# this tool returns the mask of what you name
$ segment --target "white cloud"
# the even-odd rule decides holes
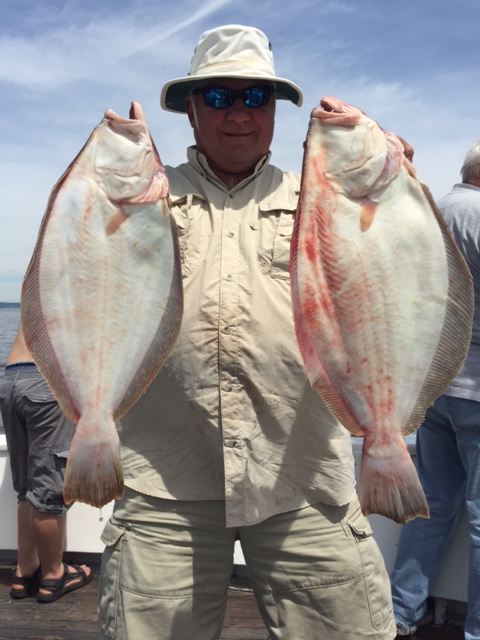
[[[0,140],[1,209],[0,300],[18,294],[20,277],[29,261],[50,189],[77,153],[108,107],[126,116],[131,99],[141,102],[163,162],[173,164],[185,161],[185,147],[193,141],[187,118],[159,110],[159,92],[164,81],[186,74],[197,38],[204,30],[223,23],[254,24],[266,32],[272,42],[277,73],[298,83],[305,92],[305,104],[300,110],[287,103],[278,105],[273,153],[274,163],[283,168],[300,171],[310,112],[324,95],[332,95],[358,106],[383,126],[399,133],[414,146],[417,173],[438,198],[457,181],[465,150],[480,133],[478,110],[480,96],[476,50],[479,3],[463,0],[461,10],[445,0],[405,0],[395,8],[395,22],[391,18],[391,7],[381,0],[300,0],[294,3],[283,0],[208,0],[199,4],[197,0],[178,0],[171,2],[120,0],[44,0],[3,0],[0,6],[0,76],[2,136]]]
[[[100,17],[94,15],[86,22],[72,16],[67,23],[59,28],[53,20],[51,27],[34,34],[10,36],[6,34],[0,38],[0,58],[9,62],[0,67],[0,81],[27,86],[31,89],[40,88],[57,90],[63,85],[87,80],[98,84],[102,78],[113,84],[124,83],[122,64],[127,67],[138,54],[151,54],[154,48],[161,49],[163,43],[168,42],[171,37],[204,19],[216,11],[230,4],[232,0],[211,0],[198,7],[198,3],[189,3],[180,21],[178,11],[157,11],[153,21],[149,16],[139,12],[131,14],[126,11]],[[168,61],[168,56],[164,56],[164,61]]]

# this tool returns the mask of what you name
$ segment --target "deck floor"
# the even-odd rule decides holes
[[[19,640],[97,640],[98,633],[96,609],[97,603],[98,573],[99,566],[89,562],[95,573],[93,581],[85,587],[71,593],[51,604],[38,604],[34,598],[14,601],[9,598],[12,564],[0,564],[0,640],[12,639]],[[240,579],[233,579],[229,591],[228,603],[221,640],[268,640],[269,636],[266,631],[247,581]],[[457,626],[446,625],[438,628],[432,625],[421,629],[411,640],[463,640],[463,630]],[[293,638],[290,640],[303,640],[300,638]],[[67,558],[70,562],[76,559]]]

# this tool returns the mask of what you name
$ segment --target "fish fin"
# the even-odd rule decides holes
[[[114,212],[109,219],[105,229],[107,237],[116,232],[125,221],[128,220],[128,216],[122,207],[118,207]]]
[[[393,443],[386,447],[369,445],[365,440],[363,445],[360,475],[360,489],[359,493],[361,509],[364,515],[377,514],[382,515],[401,525],[418,516],[428,518],[429,514],[426,498],[416,470],[404,441],[400,439],[397,444]]]
[[[124,485],[122,467],[119,448],[119,438],[113,421],[109,432],[111,438],[100,442],[82,437],[77,437],[79,433],[75,433],[68,453],[63,492],[65,503],[81,502],[99,508],[114,500],[122,497]],[[83,419],[81,417],[76,429],[84,435]]]
[[[365,232],[369,229],[373,222],[378,204],[378,203],[374,201],[367,197],[363,202],[360,214],[360,228],[361,232]]]
[[[330,412],[337,418],[344,428],[348,430],[353,436],[365,436],[365,431],[358,423],[354,415],[342,395],[332,383],[328,382],[323,382],[318,379],[312,386],[319,394]],[[328,380],[328,374],[324,373],[324,380]]]
[[[449,286],[447,303],[444,321],[436,352],[426,379],[421,389],[415,406],[403,430],[404,435],[414,432],[418,426],[423,421],[426,410],[445,389],[463,365],[470,345],[474,300],[472,278],[468,267],[448,227],[438,209],[427,187],[422,184],[423,191],[432,208],[440,228],[443,238],[447,257]]]
[[[51,212],[49,207],[41,224],[35,249],[23,280],[22,287],[20,312],[22,329],[26,344],[38,368],[50,387],[53,394],[65,415],[74,422],[78,420],[79,414],[69,390],[59,362],[51,341],[42,311],[42,306],[40,294],[40,277],[39,273],[41,249],[46,228]]]

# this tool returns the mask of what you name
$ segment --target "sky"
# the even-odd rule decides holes
[[[185,161],[186,147],[194,141],[186,116],[162,111],[158,100],[163,83],[187,75],[193,51],[202,31],[224,24],[254,25],[266,33],[272,44],[276,74],[297,83],[305,94],[301,109],[286,101],[278,101],[272,162],[284,170],[301,171],[303,148],[311,111],[328,94],[358,107],[387,130],[397,132],[414,147],[417,175],[437,199],[458,182],[465,152],[480,135],[480,0],[240,0],[4,0],[0,4],[0,301],[19,302],[21,283],[35,246],[38,231],[52,187],[73,160],[109,107],[126,118],[132,100],[142,104],[153,139],[164,164],[175,165]]]

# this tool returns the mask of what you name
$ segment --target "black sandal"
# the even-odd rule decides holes
[[[64,570],[62,577],[57,580],[51,579],[41,579],[37,589],[43,589],[51,593],[45,594],[37,592],[37,602],[42,603],[49,603],[57,600],[67,593],[80,588],[88,584],[93,579],[93,571],[91,570],[89,575],[80,565],[70,565],[76,570],[70,573],[67,565],[63,562]],[[75,584],[70,584],[72,582]]]
[[[13,570],[12,585],[21,585],[23,589],[10,589],[10,597],[13,599],[22,599],[34,596],[37,594],[38,589],[41,578],[41,569],[39,565],[36,571],[29,576],[16,576],[16,569]]]

